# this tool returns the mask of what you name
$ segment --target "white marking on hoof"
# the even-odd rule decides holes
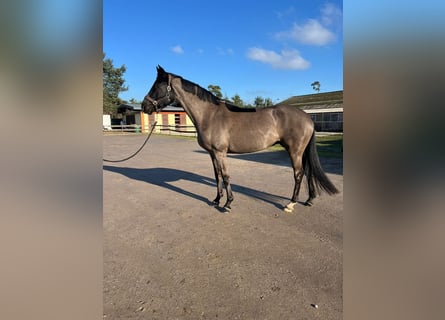
[[[224,207],[223,210],[224,208],[224,212],[228,213],[231,212],[231,208],[229,207]]]
[[[295,204],[297,203],[295,202],[290,202],[285,208],[284,206],[284,211],[289,213],[293,212]]]

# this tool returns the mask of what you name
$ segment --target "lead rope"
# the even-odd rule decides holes
[[[153,124],[148,136],[147,137],[141,147],[133,154],[123,159],[117,160],[111,160],[103,158],[103,161],[106,162],[114,162],[112,163],[122,162],[130,159],[137,155],[143,148],[145,146],[149,139],[157,123],[157,121],[156,120]]]

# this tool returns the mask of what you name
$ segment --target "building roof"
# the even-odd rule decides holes
[[[330,111],[343,111],[343,90],[338,91],[312,94],[298,96],[294,96],[280,102],[276,105],[288,105],[295,106],[304,110],[308,112],[315,112],[320,111],[323,109],[334,109]]]
[[[132,112],[138,112],[142,111],[142,108],[140,103],[135,103],[137,104],[131,103],[127,103],[129,104],[122,104],[118,107],[117,112],[118,113],[126,113],[128,114]]]
[[[117,113],[124,114],[122,113],[130,114],[134,113],[138,113],[142,111],[142,108],[140,103],[132,104],[133,103],[128,103],[126,104],[121,104],[118,108],[118,109]],[[184,112],[184,108],[177,106],[170,105],[162,109],[162,111],[171,112]]]
[[[162,111],[169,112],[185,112],[185,111],[182,107],[170,105],[162,109]]]

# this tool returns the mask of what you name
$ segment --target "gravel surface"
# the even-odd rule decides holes
[[[104,275],[104,319],[342,319],[342,238],[343,180],[341,159],[321,159],[323,166],[340,193],[334,196],[323,194],[315,200],[313,208],[297,204],[293,213],[285,213],[282,208],[288,203],[293,187],[293,174],[286,152],[267,152],[229,156],[228,164],[235,199],[230,213],[224,213],[209,205],[216,192],[210,156],[193,140],[166,136],[153,135],[146,147],[134,158],[122,163],[104,163],[103,177]],[[111,136],[104,136],[104,158],[116,159],[125,157],[137,149],[146,137],[142,135]],[[303,184],[299,200],[304,201],[308,195]]]

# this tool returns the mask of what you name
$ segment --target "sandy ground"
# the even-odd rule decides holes
[[[208,204],[217,194],[209,155],[195,141],[165,136],[154,135],[141,153],[131,160],[116,164],[104,163],[103,177],[104,275],[104,319],[342,319],[342,235],[343,187],[342,160],[322,159],[323,167],[341,193],[332,197],[324,194],[316,199],[313,207],[297,206],[292,214],[285,213],[281,208],[288,203],[293,187],[293,175],[286,152],[268,152],[229,156],[229,170],[235,198],[231,213],[223,213]],[[145,136],[129,135],[125,136],[104,136],[104,157],[114,159],[122,158],[132,153],[142,144]],[[302,186],[300,201],[307,199],[306,187]]]

